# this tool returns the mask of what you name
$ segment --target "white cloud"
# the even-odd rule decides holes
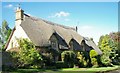
[[[9,4],[4,7],[8,8],[12,8],[14,6],[11,4]]]
[[[69,16],[70,13],[62,11],[60,12],[55,14],[55,17],[62,17],[63,16],[64,17]]]
[[[49,16],[47,17],[51,19],[52,17],[53,20],[60,21],[65,21],[66,22],[71,20],[67,17],[71,15],[70,14],[69,12],[61,11],[59,12],[55,12],[57,13],[52,14]]]
[[[68,12],[67,12],[62,11],[58,12],[48,17],[52,17],[52,18],[56,17],[60,18],[61,17],[66,17],[70,15],[70,13]]]

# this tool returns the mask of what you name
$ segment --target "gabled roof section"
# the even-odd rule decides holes
[[[99,55],[103,53],[102,52],[96,45],[93,41],[86,37],[84,37],[85,43],[89,46],[93,48]]]
[[[83,37],[76,32],[74,28],[61,25],[48,21],[38,18],[30,16],[25,14],[24,16],[25,16],[24,20],[23,21],[20,25],[26,33],[33,43],[35,43],[36,46],[48,46],[50,45],[49,40],[49,39],[52,35],[55,31],[56,32],[64,39],[67,44],[69,44],[69,43],[71,39],[75,39],[80,45],[81,43],[81,42],[83,39]]]

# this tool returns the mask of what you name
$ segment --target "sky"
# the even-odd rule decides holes
[[[119,0],[0,0],[3,2],[119,2]]]
[[[86,37],[93,38],[93,39],[97,45],[97,43],[101,35],[109,34],[111,32],[117,32],[118,30],[118,3],[116,2],[6,2],[2,2],[2,11],[1,10],[0,12],[2,12],[2,20],[7,20],[8,23],[11,28],[15,27],[14,26],[15,20],[15,12],[16,8],[18,5],[20,3],[20,7],[24,10],[25,13],[30,15],[36,17],[44,19],[60,24],[67,26],[74,27],[78,26],[78,33],[83,36]]]

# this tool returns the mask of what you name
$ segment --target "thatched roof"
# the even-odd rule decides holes
[[[85,38],[78,34],[75,29],[71,27],[65,26],[58,24],[45,20],[38,18],[30,16],[26,14],[24,14],[24,18],[21,24],[20,25],[23,29],[32,42],[37,46],[43,47],[45,46],[49,46],[50,44],[50,40],[49,40],[51,36],[55,33],[57,33],[67,44],[68,46],[69,44],[69,42],[73,39],[79,44],[81,45],[82,41],[84,40],[87,45],[91,47],[97,52],[100,54],[102,53],[99,48],[95,45],[96,44],[89,39],[90,38]],[[10,40],[12,36],[14,31],[13,29],[13,32],[12,32],[10,37],[6,45],[6,47],[7,47]]]
[[[102,54],[102,52],[96,45],[93,41],[86,37],[84,37],[85,43],[89,46],[93,48],[98,54]]]
[[[61,39],[62,37],[69,46],[69,43],[71,39],[75,39],[80,45],[81,43],[81,42],[83,39],[83,37],[76,32],[74,28],[69,27],[61,25],[51,22],[38,18],[33,17],[26,15],[25,14],[25,19],[23,21],[20,25],[26,33],[33,43],[37,46],[46,46],[50,45],[49,40],[52,35],[52,34],[56,32],[60,37],[61,35]]]

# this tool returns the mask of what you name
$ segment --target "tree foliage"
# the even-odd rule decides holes
[[[62,61],[66,63],[69,67],[73,67],[74,64],[76,59],[76,54],[72,51],[63,51],[61,54]]]
[[[88,65],[89,59],[87,59],[87,62],[84,56],[83,52],[77,52],[77,56],[78,62],[79,67],[86,67]]]
[[[0,48],[3,49],[6,42],[12,30],[11,29],[8,25],[7,21],[5,19],[2,23],[2,25],[0,29]]]
[[[112,65],[113,59],[114,61],[117,55],[117,50],[118,48],[116,44],[112,38],[111,39],[110,35],[104,35],[106,36],[101,36],[99,42],[98,47],[99,45],[99,47],[102,51],[103,53],[101,57],[101,61],[104,65],[109,66],[107,65]]]
[[[99,46],[103,53],[101,57],[101,62],[105,65],[107,66],[111,64],[111,60],[110,57],[112,50],[111,46],[110,48],[110,43],[109,42],[110,40],[108,35],[105,35],[102,40],[101,43],[101,45]]]
[[[41,54],[35,49],[35,45],[30,41],[28,39],[24,39],[20,38],[22,39],[18,39],[19,48],[19,52],[18,52],[13,56],[16,56],[20,64],[19,65],[23,67],[27,65],[33,66],[37,66],[37,67],[41,66],[43,58],[42,60],[42,58]]]
[[[95,50],[91,50],[89,54],[91,59],[91,63],[93,66],[94,67],[98,67],[98,63],[97,58],[98,54]]]
[[[98,55],[98,54],[95,50],[91,50],[89,56],[90,54],[90,58],[92,58]]]
[[[113,32],[109,34],[109,36],[113,41],[114,42],[110,44],[114,47],[116,48],[114,48],[117,55],[116,54],[116,58],[120,63],[120,32]],[[113,45],[113,43],[114,43],[114,44]]]

